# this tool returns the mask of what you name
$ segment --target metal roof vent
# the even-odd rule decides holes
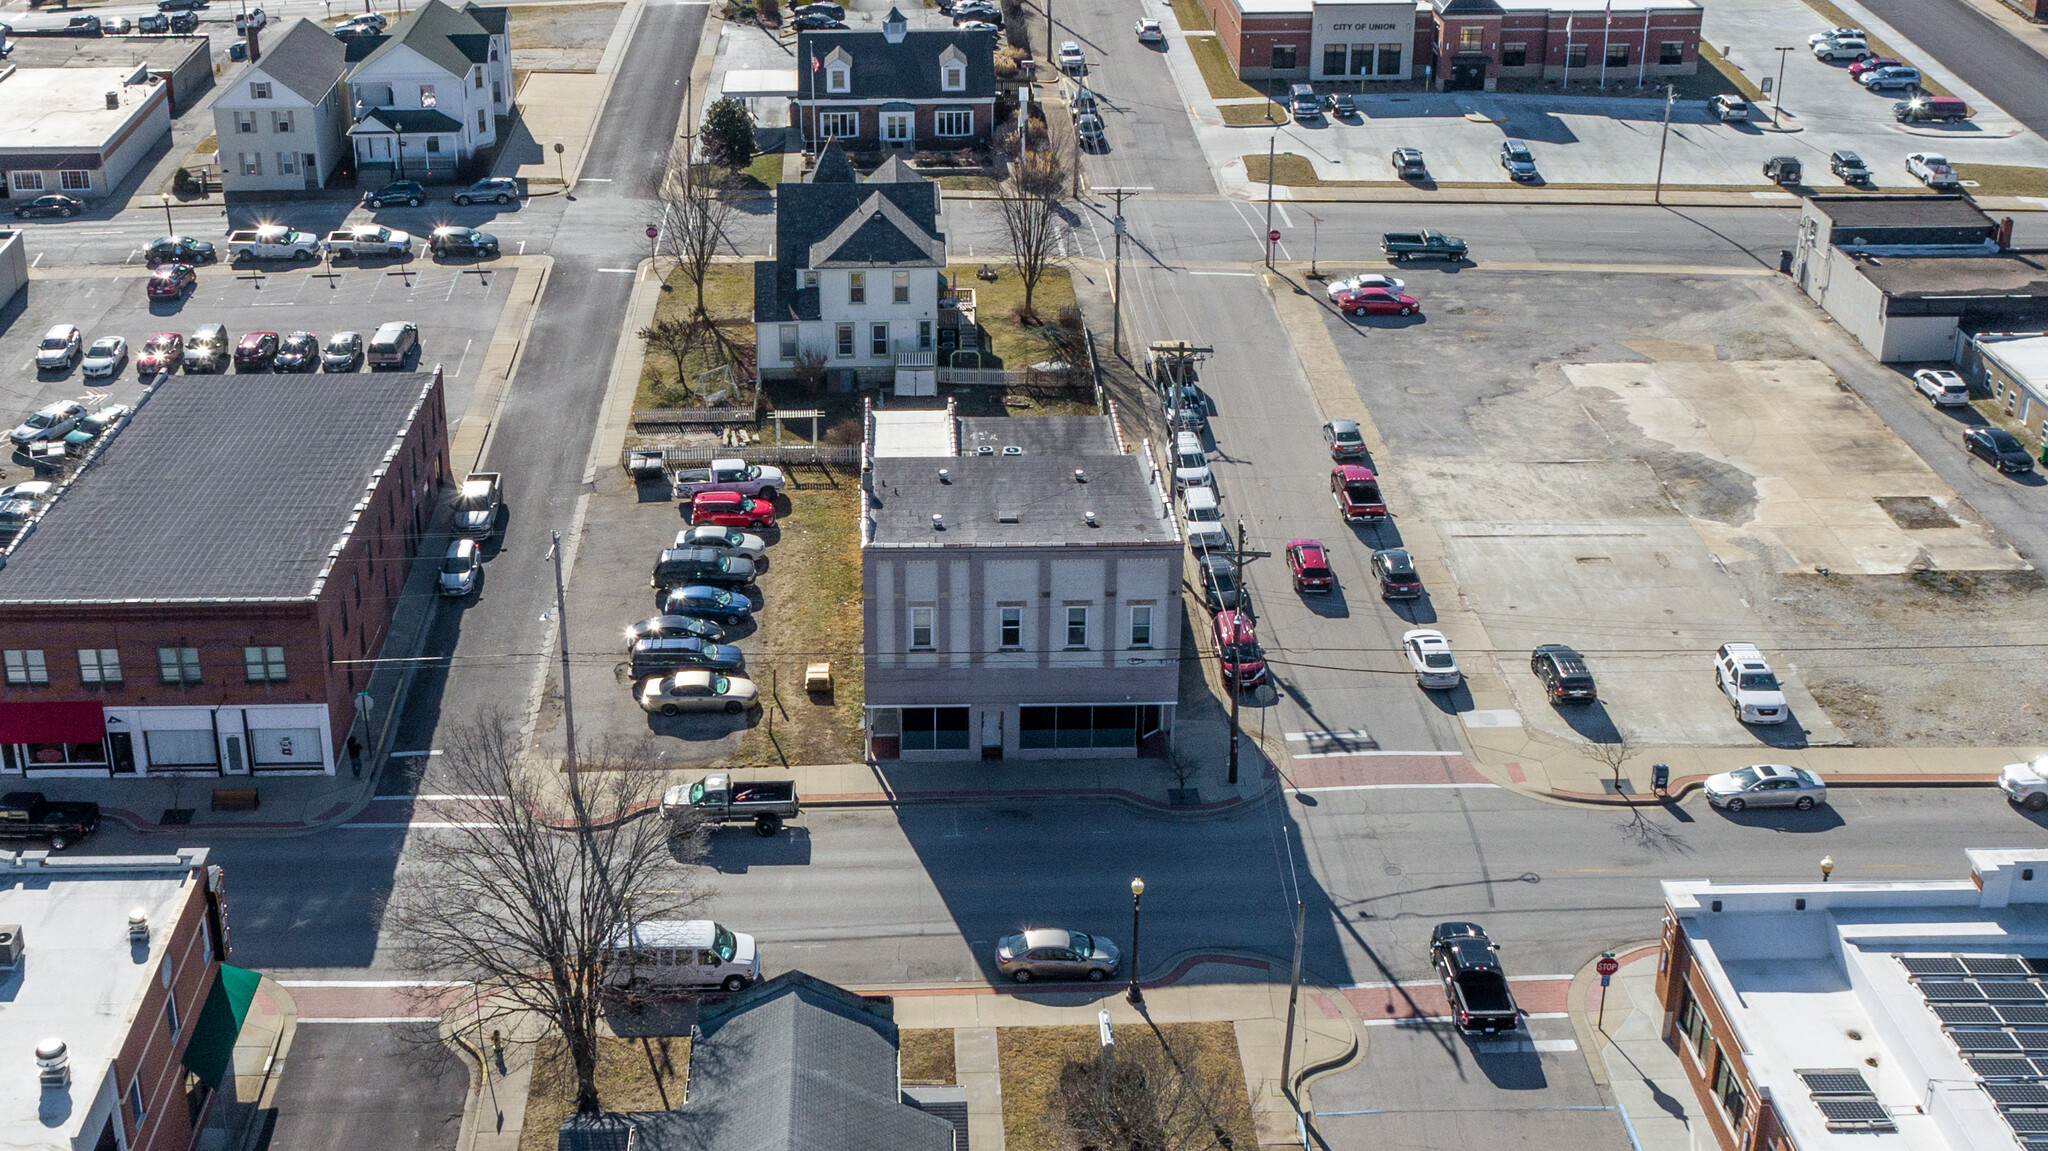
[[[1002,456],[1021,456],[1025,454],[1024,450],[1021,446],[1013,445],[1004,445],[1001,450]]]
[[[941,484],[950,484],[950,470],[945,468],[940,468],[937,472],[938,479]]]
[[[996,455],[996,450],[994,446],[985,444],[976,446],[975,455],[984,457]]]
[[[932,527],[934,531],[943,531],[945,528],[943,515],[935,512],[931,517]]]
[[[1078,483],[1084,483],[1088,482],[1085,470],[1077,467],[1073,472],[1074,479]]]
[[[128,914],[128,935],[132,941],[145,941],[149,938],[150,930],[147,912],[142,908],[136,908]]]
[[[1020,513],[1014,511],[998,512],[997,522],[1004,524],[1016,524],[1021,522]]]
[[[67,1088],[72,1080],[68,1064],[68,1048],[60,1038],[52,1037],[40,1042],[34,1050],[41,1084],[44,1088]]]
[[[1088,526],[1094,527],[1099,525],[1096,513],[1092,510],[1084,510],[1084,519]]]

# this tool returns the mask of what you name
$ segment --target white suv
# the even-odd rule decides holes
[[[1916,389],[1938,406],[1967,406],[1970,402],[1969,386],[1960,375],[1952,371],[1939,369],[1924,369],[1915,372],[1913,378]]]
[[[1757,646],[1746,642],[1728,642],[1718,647],[1715,659],[1715,672],[1718,685],[1733,707],[1741,722],[1753,724],[1776,724],[1789,720],[1789,711],[1778,679]]]

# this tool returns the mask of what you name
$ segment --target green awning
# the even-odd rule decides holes
[[[218,1088],[231,1069],[234,1049],[251,1002],[262,977],[259,973],[222,963],[209,993],[183,1058],[184,1066],[209,1086]]]

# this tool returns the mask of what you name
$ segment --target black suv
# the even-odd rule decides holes
[[[663,550],[657,564],[650,584],[660,590],[691,585],[707,585],[719,587],[738,587],[754,583],[757,570],[752,560],[743,556],[723,554],[719,549],[701,547]]]
[[[1581,655],[1566,645],[1546,644],[1534,648],[1531,659],[1531,670],[1544,684],[1552,703],[1573,702],[1592,703],[1598,699],[1595,682]]]

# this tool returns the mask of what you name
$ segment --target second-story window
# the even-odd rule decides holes
[[[827,91],[833,93],[847,93],[850,89],[850,78],[848,69],[841,64],[830,68],[827,73]]]
[[[44,650],[39,649],[8,649],[4,651],[5,681],[11,685],[45,685],[49,682]]]
[[[1088,647],[1088,608],[1084,606],[1068,606],[1067,611],[1067,649],[1079,649]]]
[[[850,272],[849,277],[849,302],[853,304],[861,304],[865,302],[865,283],[864,272]]]
[[[1149,605],[1138,605],[1131,608],[1130,636],[1129,646],[1136,648],[1152,647],[1152,627],[1153,607]]]
[[[933,607],[912,607],[911,612],[911,630],[910,645],[913,650],[931,650],[934,645]]]
[[[1019,606],[1004,606],[1000,608],[999,625],[999,647],[1008,651],[1022,648],[1022,618],[1023,608]]]
[[[275,132],[285,134],[294,133],[294,119],[292,111],[280,111],[273,113],[273,126]]]
[[[81,682],[88,685],[119,684],[123,681],[118,649],[77,649]]]
[[[893,273],[893,302],[897,304],[909,304],[910,298],[909,273],[900,271]]]
[[[958,64],[949,64],[944,70],[943,88],[948,91],[957,91],[965,88],[964,77],[964,67]]]
[[[438,104],[434,85],[422,84],[419,88],[419,106],[425,108],[434,107]]]
[[[251,82],[249,89],[249,94],[252,99],[267,100],[272,98],[272,90],[270,82]]]
[[[278,646],[247,646],[245,650],[245,661],[246,677],[249,682],[282,682],[286,680],[284,647]]]
[[[195,684],[201,682],[201,673],[198,649],[189,647],[158,647],[160,678],[165,684]]]

